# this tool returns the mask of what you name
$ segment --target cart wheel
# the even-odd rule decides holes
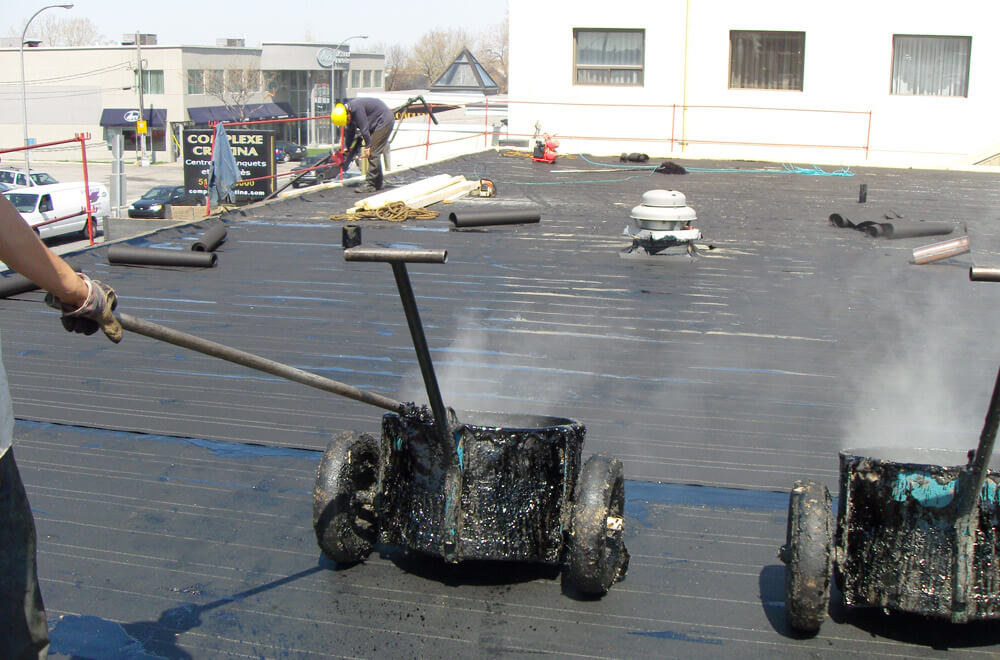
[[[328,557],[338,563],[355,563],[369,556],[377,536],[377,520],[373,505],[378,482],[378,450],[376,440],[370,435],[345,432],[334,437],[325,451],[318,468],[313,497],[313,524],[319,546]]]
[[[832,570],[832,545],[833,519],[830,493],[825,485],[810,481],[797,481],[791,490],[789,502],[786,543],[781,549],[779,556],[786,565],[785,578],[786,616],[792,628],[805,632],[817,632],[826,616],[830,593],[830,582]]]
[[[586,461],[576,485],[567,555],[564,571],[564,581],[582,595],[603,596],[616,581],[624,577],[630,559],[623,538],[624,481],[622,462],[616,458],[596,455]]]

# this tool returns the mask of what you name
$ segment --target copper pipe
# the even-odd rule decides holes
[[[913,257],[914,263],[919,264],[929,263],[965,253],[970,251],[969,240],[968,235],[957,238],[916,248],[913,251]]]

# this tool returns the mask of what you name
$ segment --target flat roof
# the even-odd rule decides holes
[[[66,333],[36,292],[0,302],[4,355],[18,420],[15,450],[36,515],[43,595],[50,614],[54,655],[82,655],[93,633],[164,657],[230,655],[522,655],[530,651],[593,657],[717,657],[722,649],[737,656],[798,657],[808,653],[922,654],[942,643],[961,658],[998,643],[993,627],[942,625],[837,606],[816,638],[797,637],[784,622],[783,567],[775,555],[785,538],[787,491],[797,478],[821,480],[837,495],[839,450],[882,443],[974,448],[996,376],[997,287],[968,281],[968,266],[997,264],[997,174],[864,168],[837,174],[835,167],[675,160],[689,173],[669,176],[613,159],[564,154],[552,165],[533,162],[522,153],[486,151],[387,177],[392,186],[442,173],[494,180],[499,195],[435,206],[439,219],[401,222],[359,221],[364,244],[449,250],[447,264],[410,264],[409,272],[444,400],[457,409],[567,416],[587,426],[585,452],[621,457],[627,477],[626,539],[633,558],[627,578],[600,601],[579,601],[563,594],[556,571],[535,566],[446,565],[382,546],[363,564],[343,570],[322,559],[310,529],[311,487],[320,451],[338,430],[378,431],[382,411],[131,334],[120,345]],[[68,257],[75,265],[116,287],[122,311],[404,401],[427,402],[391,270],[386,264],[344,262],[341,245],[342,221],[330,221],[358,198],[346,187],[320,190],[224,214],[228,235],[213,269],[112,266],[103,246]],[[683,191],[704,236],[699,257],[621,259],[630,211],[651,188]],[[956,228],[947,236],[889,240],[830,225],[832,212],[859,220],[948,221]],[[446,215],[479,210],[539,210],[540,224],[455,231]],[[208,225],[195,222],[127,241],[131,244],[187,251]],[[912,249],[968,233],[973,252],[932,264],[914,265]]]

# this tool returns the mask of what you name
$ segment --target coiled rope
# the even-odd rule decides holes
[[[411,219],[422,220],[438,218],[439,212],[423,208],[413,208],[400,201],[393,201],[374,209],[360,209],[352,214],[330,214],[329,219],[335,221],[345,221],[365,219],[374,219],[391,222],[400,222]]]

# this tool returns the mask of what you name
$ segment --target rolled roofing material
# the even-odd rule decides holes
[[[214,252],[201,252],[174,250],[119,245],[115,245],[108,248],[107,258],[109,263],[123,265],[147,265],[170,266],[199,267],[212,267],[216,265],[218,257]]]
[[[30,280],[19,274],[12,273],[0,279],[0,298],[5,298],[41,288]]]
[[[912,222],[895,219],[891,221],[868,221],[854,222],[840,214],[834,213],[829,216],[829,221],[837,227],[854,229],[862,232],[874,238],[884,237],[890,239],[896,239],[949,234],[953,232],[956,224],[947,222]]]
[[[192,245],[191,250],[197,252],[212,252],[227,238],[227,230],[225,224],[221,223],[216,223],[211,227]]]
[[[474,227],[496,225],[502,225],[536,223],[540,221],[540,215],[538,209],[510,209],[499,208],[497,209],[467,211],[463,212],[451,212],[448,219],[457,227]]]
[[[36,290],[41,288],[33,282],[25,277],[13,271],[8,274],[0,277],[0,299],[9,297]],[[69,263],[70,267],[76,272],[80,272],[80,267],[72,263]]]

